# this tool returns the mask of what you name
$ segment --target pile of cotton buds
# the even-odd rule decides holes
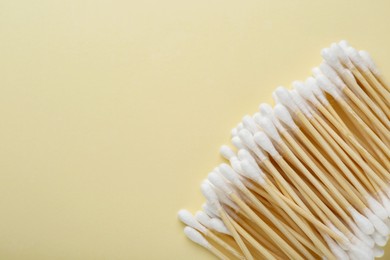
[[[294,81],[290,90],[280,86],[272,93],[276,105],[261,104],[254,116],[246,115],[233,131],[231,141],[234,148],[222,146],[219,153],[228,161],[215,168],[201,185],[201,190],[206,200],[202,210],[193,215],[186,210],[179,210],[179,219],[186,224],[184,231],[188,238],[208,249],[220,259],[372,259],[383,256],[383,248],[386,244],[390,233],[390,160],[390,120],[390,89],[368,53],[354,49],[345,41],[333,44],[321,52],[324,62],[312,70],[313,75],[302,82]]]

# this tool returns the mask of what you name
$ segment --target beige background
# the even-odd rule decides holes
[[[321,63],[320,50],[335,41],[346,39],[357,48],[369,50],[386,75],[390,75],[390,1],[244,1],[208,0],[192,1],[172,0],[164,1],[20,0],[0,1],[0,259],[212,259],[210,254],[189,242],[182,233],[183,226],[176,220],[176,212],[183,206],[195,212],[203,201],[198,188],[202,179],[221,160],[218,154],[219,145],[228,142],[230,130],[246,113],[254,113],[259,103],[271,100],[271,91],[280,84],[287,85],[294,80],[307,78],[311,68]]]

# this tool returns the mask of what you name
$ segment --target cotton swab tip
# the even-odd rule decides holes
[[[178,218],[185,224],[203,233],[206,232],[206,228],[200,224],[188,210],[183,209],[178,212]]]
[[[217,218],[213,218],[210,220],[210,224],[211,228],[221,233],[228,235],[230,235],[230,233],[229,231],[221,219]]]
[[[380,76],[380,73],[371,56],[367,51],[361,50],[359,53],[362,59],[366,64],[373,74],[377,76]]]
[[[271,141],[268,137],[264,132],[259,132],[255,134],[254,139],[257,144],[264,150],[268,152],[271,156],[278,156],[279,154],[273,145]]]
[[[211,245],[210,244],[199,232],[192,228],[187,226],[187,227],[184,228],[184,232],[187,237],[192,241],[206,248],[210,248]]]
[[[341,97],[336,87],[328,78],[323,75],[318,75],[320,76],[316,76],[316,79],[320,88],[324,91],[331,95],[331,96],[337,100],[341,99]]]
[[[253,135],[248,130],[244,129],[239,132],[239,136],[243,142],[249,149],[254,150],[258,147],[257,146],[253,139]]]
[[[241,140],[239,136],[234,136],[231,140],[232,144],[238,149],[240,149],[245,148],[245,147]]]
[[[226,183],[224,179],[221,175],[216,172],[210,172],[208,176],[208,180],[216,187],[221,190],[222,190],[227,194],[231,194],[232,192],[232,191],[228,185]]]
[[[353,47],[349,47],[345,50],[352,61],[357,67],[363,71],[367,71],[368,69],[368,68],[365,64],[363,60],[360,56],[358,51],[354,48]]]
[[[233,157],[236,156],[232,149],[229,147],[225,145],[222,145],[220,149],[220,153],[225,159],[229,160]]]
[[[289,127],[293,129],[296,129],[297,127],[289,112],[286,107],[281,104],[277,104],[274,108],[274,113],[277,118]]]
[[[380,219],[384,220],[388,218],[389,216],[385,208],[376,200],[371,196],[370,195],[367,199],[367,202],[369,207],[375,215],[377,215]]]
[[[270,137],[277,142],[282,142],[282,140],[278,132],[278,131],[271,120],[269,118],[265,117],[260,117],[258,120],[258,122],[261,127],[269,137]]]
[[[240,180],[237,173],[228,165],[223,163],[223,164],[220,165],[220,170],[223,176],[227,178],[228,180],[239,188],[241,189],[245,189],[245,186]]]
[[[335,54],[328,48],[326,48],[321,51],[321,55],[328,64],[332,66],[335,70],[341,70],[343,67]]]
[[[369,209],[366,209],[364,212],[367,218],[368,218],[375,228],[375,230],[383,236],[388,236],[389,234],[389,229],[387,225],[376,215],[372,213]]]
[[[210,225],[210,221],[211,219],[204,211],[200,211],[200,210],[195,213],[195,218],[198,222],[207,227],[211,226]]]
[[[262,176],[262,172],[261,172],[260,168],[257,168],[253,167],[251,163],[247,160],[243,160],[241,163],[241,168],[242,166],[244,176],[260,184],[264,184],[265,182]]]
[[[218,204],[218,197],[216,193],[212,187],[209,181],[203,181],[201,185],[201,192],[206,199],[206,200],[212,204]]]
[[[259,105],[259,110],[262,116],[269,116],[273,114],[273,110],[272,106],[266,103],[263,103]]]
[[[290,109],[295,112],[298,108],[294,102],[292,102],[290,93],[289,92],[286,88],[280,86],[274,91],[275,95],[278,99],[280,102],[280,103],[284,105]]]
[[[244,126],[244,127],[250,131],[252,133],[254,133],[258,131],[258,126],[257,128],[256,124],[251,116],[247,115],[245,116],[244,117],[242,121]]]
[[[353,208],[352,208],[348,211],[350,211],[351,215],[359,229],[366,234],[369,235],[373,233],[374,233],[375,229],[371,222],[357,211]]]

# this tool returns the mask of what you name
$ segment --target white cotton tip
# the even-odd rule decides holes
[[[254,139],[257,144],[264,150],[268,152],[272,157],[277,156],[279,156],[279,154],[273,145],[271,141],[268,137],[264,132],[259,132],[255,134]]]
[[[357,84],[356,80],[354,76],[350,70],[346,69],[342,71],[343,77],[346,78],[346,81],[351,82]]]
[[[366,65],[371,71],[374,75],[379,76],[380,76],[380,73],[371,56],[367,51],[361,50],[359,53],[362,59],[365,63]]]
[[[366,216],[374,226],[377,231],[383,236],[385,236],[389,235],[389,229],[385,223],[377,216],[374,214],[367,208],[364,212]]]
[[[381,247],[386,245],[388,239],[384,236],[383,236],[377,232],[374,232],[371,236],[375,242],[376,245],[381,246]]]
[[[383,257],[385,253],[384,249],[383,249],[379,247],[375,247],[373,250],[374,257],[377,258],[381,258]]]
[[[247,161],[251,166],[252,167],[253,167],[256,172],[257,173],[261,175],[261,177],[265,178],[266,176],[264,172],[262,170],[259,165],[256,161],[253,161],[249,158],[247,158],[240,161],[241,164],[242,162],[243,161]]]
[[[232,138],[231,141],[234,146],[238,149],[242,149],[246,147],[245,146],[239,137],[240,136],[236,136]]]
[[[242,122],[240,122],[237,126],[237,130],[239,131],[245,128],[244,127],[244,126]]]
[[[347,250],[348,248],[349,239],[347,238],[345,234],[335,227],[333,224],[329,223],[326,225],[334,232],[341,237],[344,241],[344,243],[339,245],[344,249]]]
[[[340,47],[344,50],[349,47],[350,47],[350,43],[349,45],[348,41],[344,40],[342,40],[338,43]]]
[[[239,160],[244,161],[242,160],[247,160],[252,164],[257,165],[257,162],[256,161],[249,151],[245,149],[240,149],[238,152],[238,156]]]
[[[364,242],[360,240],[355,237],[353,239],[352,237],[351,243],[356,246],[357,246],[361,249],[365,251],[371,251],[374,246],[375,246],[375,242],[373,242],[373,246],[369,246],[364,243]]]
[[[311,77],[310,77],[306,79],[305,84],[307,86],[311,89],[312,92],[315,96],[321,103],[321,104],[325,106],[329,105],[329,101],[326,98],[323,92],[320,87],[319,87],[315,78]]]
[[[210,172],[208,176],[208,179],[214,186],[223,191],[227,194],[231,194],[233,191],[227,184],[225,180],[219,173],[215,172]]]
[[[245,189],[245,185],[240,181],[239,176],[230,166],[224,163],[222,164],[221,164],[219,168],[223,176],[225,177],[232,183],[240,189]]]
[[[350,259],[357,260],[371,260],[373,259],[372,250],[370,250],[366,248],[362,248],[358,246],[352,245],[349,251],[349,253]]]
[[[273,99],[275,104],[281,103],[280,102],[280,101],[276,95],[277,94],[273,92],[272,95],[272,99]]]
[[[231,137],[234,137],[238,135],[238,131],[237,128],[233,128],[231,131]]]
[[[178,212],[178,217],[180,220],[181,221],[188,226],[192,227],[192,228],[196,229],[201,232],[204,233],[208,230],[198,222],[195,218],[188,210],[183,209]]]
[[[230,161],[231,166],[236,172],[240,173],[242,172],[241,163],[240,165],[240,160],[236,157],[232,157]]]
[[[298,110],[298,106],[292,101],[292,98],[289,92],[286,88],[282,87],[278,87],[274,92],[275,96],[277,97],[281,104],[282,104],[288,108],[295,112],[296,111]]]
[[[275,117],[272,106],[266,103],[262,103],[259,107],[260,114],[256,113],[254,117],[254,119],[257,124],[259,124],[261,117],[266,117],[270,119],[275,126],[279,131],[285,131],[285,129],[276,117]]]
[[[301,96],[299,95],[297,90],[295,89],[294,89],[290,91],[290,95],[293,101],[299,108],[306,117],[311,118],[313,117],[312,113],[310,112],[310,108],[309,106]]]
[[[248,130],[253,134],[257,132],[259,130],[256,124],[251,116],[247,115],[245,116],[244,116],[242,120],[244,127]]]
[[[275,141],[279,143],[279,142],[283,142],[278,132],[278,131],[273,123],[269,118],[265,117],[261,117],[258,121],[259,124],[266,134],[270,137]]]
[[[389,216],[385,208],[375,199],[371,196],[370,196],[366,198],[369,207],[375,215],[379,217],[380,219],[384,220],[388,218]]]
[[[211,245],[210,244],[199,232],[192,228],[187,226],[187,227],[184,228],[184,232],[187,237],[192,241],[206,248],[210,248]]]
[[[346,53],[344,51],[338,44],[334,43],[331,46],[331,50],[339,59],[346,67],[351,68],[352,68],[353,65],[352,64]]]
[[[262,116],[271,116],[273,114],[273,110],[272,106],[266,103],[263,103],[259,105],[259,110]]]
[[[316,106],[320,104],[320,103],[317,99],[311,87],[311,84],[305,84],[302,82],[295,81],[293,84],[294,87],[298,92],[300,96],[311,103]]]
[[[213,217],[217,217],[219,214],[216,208],[214,207],[210,204],[206,202],[207,203],[203,203],[202,208],[203,210],[208,216]]]
[[[375,244],[374,240],[369,236],[371,235],[364,234],[357,226],[353,221],[350,221],[348,224],[348,225],[351,229],[353,233],[357,238],[358,239],[362,241],[365,245],[371,248],[375,245]]]
[[[230,235],[230,233],[229,231],[221,219],[217,218],[212,218],[210,222],[211,228],[221,233],[225,234]]]
[[[206,200],[212,204],[218,204],[218,197],[214,189],[208,181],[203,181],[201,185],[201,192],[206,199]]]
[[[341,89],[345,87],[345,83],[342,80],[338,75],[334,69],[325,62],[322,62],[319,68],[323,74],[333,82],[337,87],[341,88]]]
[[[276,117],[278,119],[292,129],[296,129],[298,128],[291,116],[287,108],[281,104],[277,104],[274,108],[274,114]]]
[[[321,70],[317,67],[315,67],[312,69],[312,73],[315,78],[321,75],[324,75]]]
[[[386,210],[388,215],[390,216],[390,199],[382,192],[380,192],[378,193],[381,200],[383,206]]]
[[[262,176],[262,173],[259,167],[254,167],[248,160],[244,160],[241,162],[241,166],[243,170],[243,175],[249,179],[250,179],[257,183],[261,184],[265,184],[265,181]]]
[[[264,118],[266,118],[271,121],[274,126],[279,131],[281,132],[286,131],[286,130],[276,117],[273,115],[273,111],[272,109],[272,114],[264,115],[260,115],[260,113],[257,113],[254,117],[254,121],[260,126],[261,126],[263,117]]]
[[[374,257],[376,258],[380,258],[384,256],[384,252],[386,252],[381,248],[377,246],[373,248]]]
[[[256,143],[255,143],[253,135],[248,130],[244,129],[239,132],[239,136],[246,147],[248,147],[260,160],[264,160],[266,158],[265,154],[261,151]]]
[[[221,156],[228,160],[231,160],[231,158],[236,156],[236,155],[232,149],[226,145],[222,145],[224,146],[221,146],[220,151]]]
[[[375,229],[372,223],[365,217],[361,214],[355,209],[354,208],[350,208],[349,211],[356,224],[362,232],[363,232],[368,235],[374,233]]]
[[[336,258],[337,259],[348,260],[349,258],[347,253],[335,242],[327,235],[323,235],[323,237],[328,245],[329,247],[329,248]]]
[[[326,77],[324,75],[320,75],[316,77],[316,78],[318,86],[324,91],[331,95],[334,99],[339,100],[341,99],[341,97],[336,86]]]
[[[356,49],[352,47],[348,47],[346,50],[346,54],[347,53],[349,58],[351,59],[355,66],[359,68],[359,69],[363,71],[367,71],[368,69],[368,68],[365,63],[364,60],[360,57],[359,53]]]
[[[338,59],[338,57],[328,48],[326,48],[321,51],[321,55],[327,63],[331,66],[337,71],[343,69],[343,67]]]
[[[248,148],[252,150],[256,149],[257,146],[253,139],[253,137],[252,133],[247,130],[248,129],[244,129],[239,132],[239,136],[241,140]]]
[[[202,225],[209,229],[213,229],[212,228],[210,224],[211,219],[208,214],[207,214],[203,211],[197,211],[195,214],[195,219]]]
[[[224,192],[220,190],[216,190],[217,195],[220,202],[224,204],[237,211],[239,210],[239,209],[238,205],[233,202]]]

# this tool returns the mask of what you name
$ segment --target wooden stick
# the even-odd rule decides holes
[[[366,80],[360,73],[356,68],[352,68],[351,72],[353,73],[353,74],[364,87],[365,89],[371,96],[374,100],[388,117],[390,117],[390,112],[386,105],[383,101],[378,95],[372,88],[368,82]]]
[[[276,204],[270,206],[270,208],[274,208],[276,210],[272,212],[274,213],[274,214],[279,216],[279,218],[286,229],[287,229],[294,235],[299,242],[315,253],[319,256],[323,256],[323,253],[310,242],[302,232],[301,228],[300,228],[293,222],[291,222],[291,220],[287,214],[279,208],[275,206]],[[320,222],[318,222],[322,225],[327,228],[327,227]],[[303,210],[297,206],[293,204],[301,210]],[[296,229],[292,228],[296,226]],[[280,214],[276,214],[276,212],[278,213]],[[257,191],[252,190],[255,192]],[[275,200],[274,203],[276,203]]]
[[[322,120],[319,116],[315,114],[314,116],[317,122],[319,122],[325,130],[338,144],[363,170],[363,171],[371,177],[378,181],[379,186],[380,185],[385,185],[382,187],[388,187],[386,186],[388,185],[381,181],[376,172],[373,171],[371,167],[368,166],[366,162],[363,161],[361,157],[350,148],[339,135]],[[360,171],[355,171],[355,174],[357,174],[360,180],[365,184],[367,188],[369,188],[371,192],[374,192],[373,188],[371,184],[364,174]]]
[[[207,229],[207,233],[206,231],[205,235],[215,242],[220,246],[239,259],[245,260],[244,259],[246,258],[235,249],[227,243],[217,236],[214,233]]]
[[[267,259],[276,260],[275,256],[269,251],[265,248],[259,243],[248,233],[238,224],[232,219],[230,219],[230,220],[234,227],[251,245]]]
[[[242,251],[247,260],[254,260],[250,252],[243,241],[240,236],[235,229],[230,221],[230,219],[223,208],[220,208],[219,211],[221,218],[224,223]]]
[[[332,124],[336,129],[340,131],[344,138],[348,140],[362,156],[372,164],[375,169],[379,171],[382,175],[382,176],[386,176],[390,180],[389,172],[367,151],[356,139],[350,132],[341,125],[339,123],[332,115],[332,114],[328,112],[325,108],[325,107],[320,104],[319,106],[317,105],[316,107]],[[374,178],[378,177],[375,173],[375,175],[377,177],[372,177]]]
[[[385,113],[381,110],[363,90],[357,83],[356,81],[352,80],[344,75],[342,75],[342,77],[348,87],[344,87],[342,91],[348,97],[360,108],[364,108],[362,112],[365,113],[374,120],[374,118],[378,117],[381,121],[383,123],[388,126],[388,120]],[[365,103],[366,105],[356,97],[356,96],[349,88],[353,89]],[[370,110],[365,106],[367,105],[369,107],[375,112],[376,116],[373,115]]]
[[[303,259],[291,246],[286,243],[284,239],[283,239],[260,218],[235,194],[233,193],[234,194],[230,194],[231,199],[247,214],[254,223],[267,233],[270,237],[275,243],[277,245],[290,257],[294,259],[296,259],[303,260]]]
[[[222,260],[230,260],[228,259],[230,258],[225,255],[220,251],[213,246],[211,244],[208,248],[215,256]]]
[[[364,130],[369,135],[366,135],[366,136],[374,141],[384,153],[386,155],[388,159],[390,155],[390,151],[389,149],[378,137],[374,131],[365,124],[362,120],[348,105],[345,101],[340,99],[338,101],[342,108],[353,117],[356,121]]]
[[[357,168],[349,158],[349,157],[345,155],[343,151],[339,148],[337,144],[334,143],[333,139],[331,139],[325,130],[317,124],[315,129],[308,120],[302,113],[298,111],[297,114],[298,117],[305,126],[321,145],[328,150],[328,155],[335,161],[337,161],[337,164],[341,167],[343,172],[358,190],[360,192],[365,196],[369,194],[365,189],[355,177],[353,173],[347,168],[337,155],[335,155],[333,150],[328,148],[330,144],[346,162],[348,165],[356,170]],[[312,123],[317,123],[313,119]],[[321,134],[317,133],[318,130]],[[326,138],[326,141],[323,139]]]
[[[325,158],[322,154],[312,143],[303,133],[299,128],[295,128],[297,129],[293,129],[294,132],[300,140],[305,146],[309,148],[309,149],[318,160],[323,163],[326,169],[329,169],[328,173],[337,181],[340,186],[350,194],[354,204],[358,205],[361,207],[365,207],[364,203],[358,197],[351,189],[350,183],[345,180],[339,173],[337,169]],[[316,141],[323,145],[323,147],[327,153],[340,169],[348,172],[349,170],[343,163],[334,153],[328,144],[323,140],[321,136]]]
[[[361,72],[365,78],[367,78],[369,82],[373,87],[385,100],[388,105],[390,102],[390,94],[389,92],[385,90],[381,84],[375,77],[371,72],[370,70],[366,70],[368,71]]]
[[[227,209],[228,214],[230,215],[232,219],[246,230],[260,243],[270,251],[283,259],[287,257],[288,256],[283,253],[283,251],[279,250],[277,246],[274,244],[272,240],[267,240],[262,231],[262,230],[257,229],[257,230],[251,225],[247,223],[245,219],[249,220],[241,211],[235,212],[229,208],[230,209]],[[241,216],[238,215],[240,214]]]
[[[305,249],[285,227],[280,223],[270,211],[259,202],[249,190],[245,188],[246,189],[242,189],[243,193],[247,196],[265,216],[272,221],[272,222],[277,228],[283,232],[283,233],[293,244],[305,257],[310,258],[311,254]],[[268,186],[265,185],[264,188],[277,202],[280,207],[300,226],[302,230],[313,242],[316,246],[323,250],[324,245],[320,243],[315,235],[311,231],[309,227],[296,215],[294,211],[293,211],[274,193],[272,189],[268,189]]]

